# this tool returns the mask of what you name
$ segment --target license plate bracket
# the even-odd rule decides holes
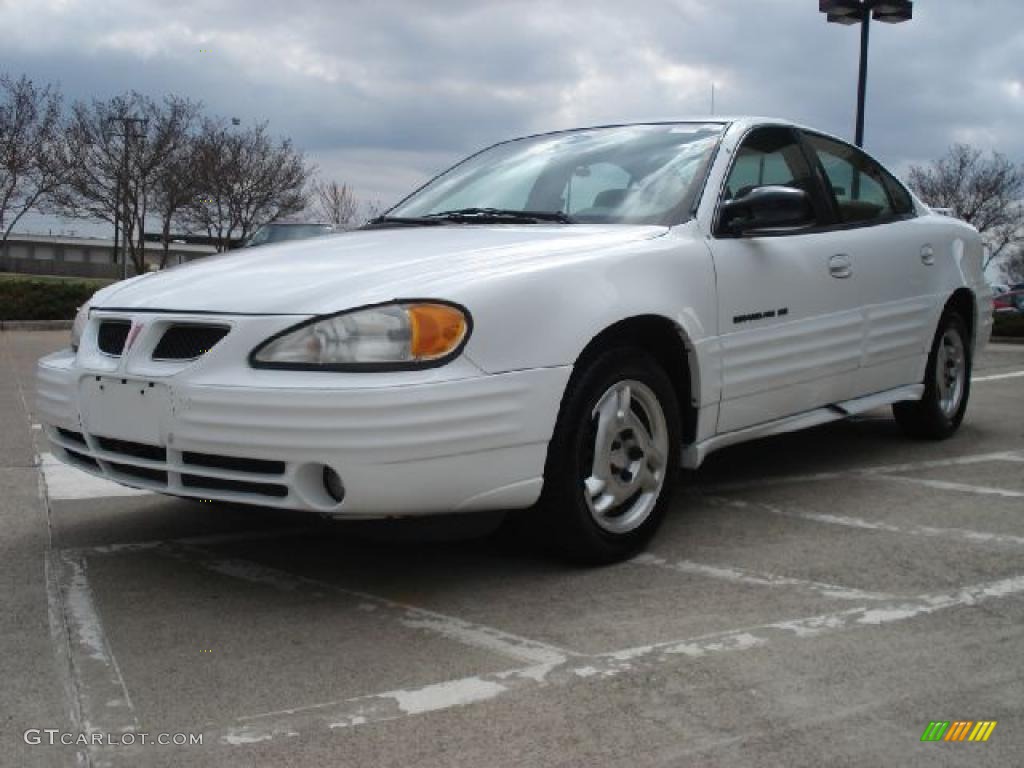
[[[155,445],[165,445],[170,407],[170,391],[166,385],[150,381],[119,377],[101,376],[91,376],[80,380],[80,406],[82,425],[86,432],[99,436]]]

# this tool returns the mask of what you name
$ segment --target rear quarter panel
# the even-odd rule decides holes
[[[940,287],[946,299],[963,286],[971,291],[975,299],[974,336],[973,344],[976,356],[986,345],[991,334],[993,293],[985,277],[983,267],[984,245],[981,237],[975,228],[965,222],[941,214],[929,213],[923,221],[939,233],[943,247],[937,254],[937,265],[942,267]],[[936,328],[939,318],[937,314],[935,320]]]

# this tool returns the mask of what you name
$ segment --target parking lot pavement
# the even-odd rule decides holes
[[[993,346],[977,363],[968,418],[956,438],[939,444],[902,437],[886,412],[726,450],[680,480],[670,517],[647,552],[627,563],[601,569],[574,569],[533,553],[498,547],[484,538],[496,516],[343,524],[295,514],[184,501],[120,489],[52,462],[36,428],[31,399],[33,360],[64,343],[64,333],[0,333],[0,560],[5,608],[0,618],[0,765],[153,766],[623,766],[1020,765],[1024,735],[1024,347]],[[101,734],[114,743],[162,733],[202,734],[202,746],[100,745],[79,748],[25,744],[27,728]],[[929,721],[998,721],[987,743],[921,742]]]

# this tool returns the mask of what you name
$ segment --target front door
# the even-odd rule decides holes
[[[721,349],[722,395],[717,432],[729,432],[853,397],[862,337],[862,314],[858,293],[846,255],[836,249],[829,233],[816,230],[831,224],[831,210],[813,173],[797,133],[786,126],[770,126],[754,129],[739,146],[720,197],[724,200],[742,196],[757,186],[780,185],[803,189],[811,195],[815,212],[805,228],[770,235],[740,236],[717,230],[711,241],[718,291],[718,328]]]

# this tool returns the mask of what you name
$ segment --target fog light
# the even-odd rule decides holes
[[[337,472],[330,467],[325,466],[323,470],[323,480],[325,489],[330,497],[339,504],[344,498],[345,494],[345,490],[341,479]]]

